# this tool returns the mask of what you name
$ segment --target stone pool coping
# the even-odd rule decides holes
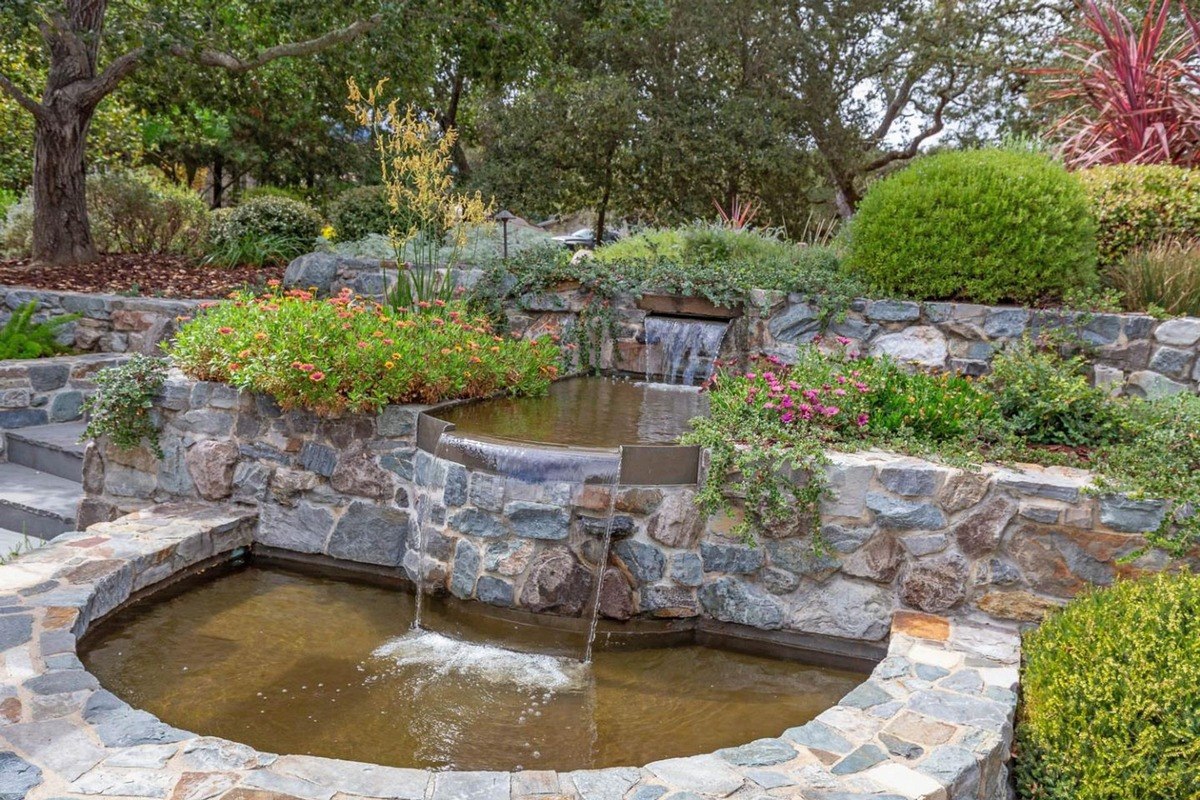
[[[1018,630],[1000,625],[975,625],[914,612],[896,613],[888,653],[866,681],[812,721],[771,738],[703,755],[659,761],[645,766],[562,772],[442,772],[386,767],[307,756],[267,754],[238,743],[177,730],[105,691],[76,657],[76,643],[95,621],[173,578],[242,553],[254,543],[257,513],[220,505],[181,503],[154,507],[56,538],[50,545],[0,569],[0,797],[40,800],[74,797],[252,800],[390,798],[409,800],[659,800],[694,800],[698,797],[929,800],[1006,797],[1020,643]]]

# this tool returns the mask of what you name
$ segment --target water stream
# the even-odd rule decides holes
[[[617,498],[620,490],[621,462],[624,452],[623,445],[619,450],[617,467],[611,485],[604,532],[597,562],[597,571],[591,607],[591,616],[585,648],[583,661],[586,665],[591,663],[598,625],[602,595],[603,584],[611,549],[612,536]]]
[[[647,317],[645,321],[645,380],[676,384],[696,384],[711,376],[722,343],[729,327],[728,321],[669,317]]]

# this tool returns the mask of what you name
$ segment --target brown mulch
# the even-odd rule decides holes
[[[250,267],[231,268],[199,265],[193,258],[165,255],[111,255],[103,255],[98,262],[82,265],[57,267],[34,264],[29,259],[0,260],[0,285],[20,286],[48,290],[174,298],[222,298],[232,291],[246,287],[255,289],[265,286],[268,280],[283,278],[284,266],[260,268]]]

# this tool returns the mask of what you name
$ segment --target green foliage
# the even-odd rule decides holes
[[[924,299],[961,299],[989,303],[1001,301],[1037,302],[1060,299],[1068,290],[1096,285],[1095,224],[1091,218],[1086,197],[1077,179],[1044,155],[1000,150],[949,151],[916,160],[913,165],[872,186],[851,225],[846,266],[882,293]]]
[[[738,531],[749,538],[756,530],[779,524],[797,513],[794,503],[799,502],[800,513],[814,518],[825,487],[823,467],[827,462],[826,448],[855,449],[867,446],[903,447],[911,441],[931,445],[995,438],[999,424],[993,399],[979,386],[960,376],[912,373],[888,359],[863,358],[840,349],[829,355],[812,345],[801,349],[793,366],[772,358],[761,359],[745,374],[721,370],[710,382],[710,416],[692,420],[692,430],[683,441],[708,448],[712,456],[708,479],[697,499],[708,514],[730,506],[730,491],[745,498],[745,516]]]
[[[1121,294],[1124,306],[1129,310],[1142,311],[1158,308],[1165,315],[1200,316],[1200,239],[1183,241],[1164,240],[1143,248],[1132,250],[1121,258],[1120,262],[1107,270],[1106,278]]]
[[[26,191],[18,201],[9,207],[3,220],[0,224],[0,255],[8,257],[21,257],[29,255],[32,248],[33,214],[33,205],[31,192]]]
[[[303,203],[307,202],[304,193],[298,189],[262,184],[242,191],[239,202],[243,204],[255,199],[264,197],[281,198]]]
[[[0,218],[6,217],[8,210],[20,200],[20,196],[15,191],[8,189],[0,188]]]
[[[266,196],[252,199],[237,207],[212,213],[207,262],[225,265],[282,263],[312,250],[321,225],[321,219],[317,212],[305,203],[281,197]]]
[[[193,253],[207,234],[208,210],[202,198],[190,189],[176,185],[151,172],[119,169],[92,176],[88,183],[89,215],[97,245],[102,251],[121,253]]]
[[[29,301],[15,309],[8,320],[0,330],[0,360],[11,359],[28,359],[44,357],[66,352],[68,348],[59,344],[56,338],[61,327],[79,318],[79,314],[62,315],[40,322],[34,322],[33,318],[38,308],[37,301]]]
[[[88,423],[82,438],[96,438],[107,436],[116,447],[126,450],[139,447],[144,441],[160,459],[163,453],[158,442],[158,432],[153,415],[154,400],[165,381],[168,367],[166,360],[135,353],[124,363],[98,372],[94,378],[97,391],[84,402]]]
[[[309,292],[294,290],[281,294],[247,295],[211,306],[181,329],[169,351],[184,372],[197,379],[219,381],[272,395],[285,408],[308,408],[319,414],[335,415],[345,411],[374,411],[389,403],[432,403],[450,399],[489,396],[497,393],[540,394],[558,374],[559,350],[549,342],[530,342],[496,336],[487,321],[453,305],[437,304],[431,313],[412,313],[353,297],[348,291],[328,300],[316,300]]]
[[[1189,573],[1126,582],[1082,596],[1027,635],[1024,642],[1023,697],[1017,736],[1016,774],[1019,793],[1026,800],[1191,800],[1200,798],[1197,769],[1200,759],[1200,577]]]
[[[1066,359],[1051,351],[1039,348],[1028,338],[1011,346],[993,360],[993,371],[988,380],[995,393],[999,409],[1013,433],[1028,443],[1077,446],[1112,443],[1122,434],[1124,418],[1119,404],[1114,403],[1105,388],[1093,386],[1087,374],[1087,360],[1079,355]]]
[[[1099,261],[1102,266],[1115,266],[1135,250],[1148,248],[1165,239],[1183,240],[1200,237],[1200,170],[1166,165],[1126,165],[1096,167],[1076,172],[1087,194],[1092,212],[1098,224],[1098,243]]]
[[[339,241],[357,241],[371,234],[387,235],[395,224],[383,185],[355,187],[342,192],[329,207],[330,222]]]

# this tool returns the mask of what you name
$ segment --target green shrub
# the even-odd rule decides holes
[[[185,373],[197,379],[221,381],[272,395],[285,408],[305,407],[319,414],[377,410],[387,403],[432,403],[450,399],[488,396],[502,392],[517,394],[543,394],[558,371],[559,349],[549,341],[532,342],[496,336],[487,321],[465,312],[461,307],[440,303],[428,313],[401,311],[346,294],[320,301],[304,290],[292,290],[284,294],[243,295],[234,302],[216,303],[180,329],[169,352]]]
[[[243,191],[239,199],[240,203],[244,204],[254,199],[265,197],[282,198],[304,203],[307,202],[304,192],[300,190],[290,188],[266,185],[259,185]]]
[[[1184,240],[1200,237],[1200,171],[1168,165],[1126,165],[1094,167],[1077,173],[1088,196],[1093,215],[1098,222],[1098,250],[1100,263],[1105,266],[1117,265],[1125,256],[1138,249],[1150,247],[1164,239]]]
[[[370,234],[387,235],[395,222],[382,185],[354,187],[343,192],[334,200],[329,209],[330,222],[339,241],[348,242],[361,240]]]
[[[1185,574],[1127,582],[1079,598],[1026,636],[1016,771],[1019,793],[1027,800],[1192,800],[1200,797],[1200,621],[1200,576]]]
[[[207,232],[208,210],[202,198],[188,188],[175,185],[157,174],[145,171],[116,170],[91,176],[88,182],[88,206],[93,235],[99,249],[105,252],[128,253],[194,253]]]
[[[1106,269],[1106,281],[1120,292],[1125,308],[1132,311],[1145,311],[1155,307],[1170,315],[1200,315],[1200,239],[1183,242],[1164,240],[1149,246],[1133,250],[1123,256],[1119,263]]]
[[[313,247],[321,226],[321,219],[315,210],[302,202],[280,197],[267,196],[256,198],[234,208],[212,214],[208,261],[224,265],[282,263],[310,251]]]
[[[1003,301],[1034,302],[1060,299],[1067,290],[1095,285],[1095,229],[1085,193],[1077,179],[1044,155],[991,149],[947,152],[919,159],[909,167],[876,183],[868,192],[850,225],[847,267],[881,293],[924,299],[965,299],[988,303]]]
[[[1026,443],[1076,446],[1104,444],[1117,440],[1121,433],[1124,420],[1120,406],[1104,388],[1094,386],[1086,374],[1087,362],[1081,355],[1065,359],[1054,352],[1039,348],[1027,338],[1011,346],[993,359],[993,371],[988,380],[996,395],[999,410],[1011,430]]]
[[[20,195],[16,192],[8,189],[0,188],[0,218],[6,217],[8,209],[17,203],[20,199]]]
[[[44,357],[66,352],[68,348],[58,343],[57,338],[61,327],[79,318],[79,314],[62,315],[40,322],[34,322],[33,318],[38,308],[37,301],[29,301],[15,309],[8,320],[0,330],[0,360],[11,359],[28,359]]]
[[[96,392],[85,401],[84,409],[87,413],[88,422],[83,438],[97,438],[107,435],[115,446],[124,450],[135,448],[145,441],[160,459],[163,455],[158,440],[158,433],[152,412],[155,398],[165,381],[167,373],[167,363],[164,359],[154,358],[141,354],[135,354],[125,363],[99,371],[95,377]]]
[[[34,215],[32,196],[28,190],[19,200],[8,208],[4,218],[0,223],[0,255],[8,257],[26,257],[32,252],[32,238]]]

